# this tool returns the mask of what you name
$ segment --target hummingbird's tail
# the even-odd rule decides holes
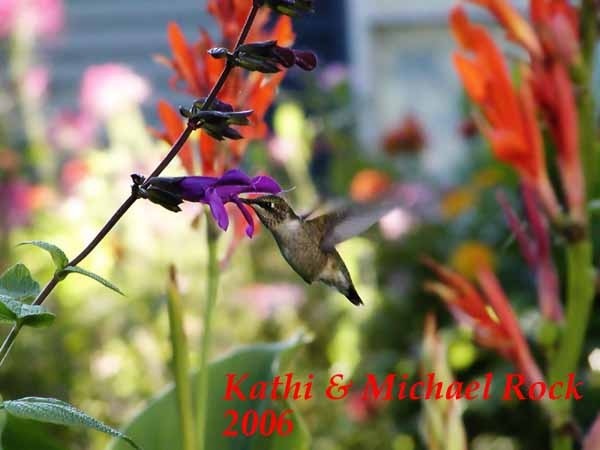
[[[345,294],[345,295],[351,303],[357,306],[360,306],[365,305],[364,304],[358,293],[352,283]]]

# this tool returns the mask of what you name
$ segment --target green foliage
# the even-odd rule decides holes
[[[0,277],[0,299],[9,299],[22,302],[33,301],[40,291],[40,285],[33,279],[29,270],[24,264],[16,264],[5,271]]]
[[[121,439],[125,441],[138,450],[141,448],[131,439],[127,436],[79,410],[67,403],[56,399],[48,398],[29,397],[16,400],[4,401],[1,406],[8,414],[19,418],[67,426],[81,426],[96,430]]]
[[[125,294],[116,286],[107,280],[98,275],[94,273],[81,268],[77,266],[68,266],[61,271],[61,273],[76,273],[90,278],[94,280],[117,293],[124,296]]]
[[[38,294],[40,290],[39,284],[33,279],[27,267],[21,264],[18,264],[8,269],[0,278],[0,321],[17,323],[21,325],[37,327],[47,326],[51,324],[56,316],[41,306],[33,305],[24,302],[33,300]]]
[[[17,323],[28,326],[37,327],[42,327],[51,325],[56,315],[48,311],[42,306],[26,304],[15,300],[6,299],[0,299],[0,320]]]
[[[60,248],[53,244],[42,241],[27,241],[22,243],[18,245],[32,245],[42,249],[48,252],[52,258],[57,271],[58,273],[67,266],[69,261],[66,255]]]
[[[48,429],[49,425],[31,420],[22,419],[6,414],[5,410],[0,410],[0,415],[4,414],[6,417],[6,425],[1,435],[0,446],[0,450],[20,450],[24,449],[47,450],[70,450],[61,443],[58,438],[52,436]]]
[[[184,329],[184,313],[181,296],[177,285],[175,269],[173,266],[171,273],[167,293],[170,337],[172,352],[172,365],[175,381],[175,390],[180,421],[182,440],[182,450],[194,450],[196,440],[193,408],[192,403],[192,389],[189,374],[189,354],[187,340]]]
[[[248,438],[241,434],[236,437],[225,437],[221,434],[231,422],[231,417],[225,415],[226,410],[236,410],[241,416],[245,411],[253,409],[260,412],[266,409],[274,409],[278,415],[291,406],[286,402],[269,400],[223,401],[227,373],[241,374],[248,373],[250,378],[243,384],[249,386],[256,381],[270,381],[278,372],[282,360],[286,360],[302,341],[296,339],[282,343],[255,345],[241,348],[224,358],[209,365],[209,397],[210,413],[208,417],[206,442],[208,449],[254,450],[278,450],[282,449],[309,450],[309,435],[303,423],[297,414],[293,414],[293,432],[286,437],[275,435],[268,437],[253,436]],[[157,397],[125,428],[125,432],[148,450],[178,449],[182,446],[176,398],[174,387],[170,387],[167,391]],[[119,441],[114,441],[108,450],[126,450]],[[194,373],[192,386],[197,386],[198,373]]]
[[[7,415],[5,411],[4,410],[0,410],[0,450],[3,450],[3,447],[1,438],[6,425]],[[2,398],[0,395],[0,402],[2,402]]]

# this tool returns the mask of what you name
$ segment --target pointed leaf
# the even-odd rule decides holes
[[[77,266],[68,266],[60,272],[64,274],[73,273],[77,273],[88,277],[98,282],[108,288],[118,293],[119,294],[124,296],[124,293],[116,286],[107,280],[94,273],[81,268]]]
[[[189,376],[189,357],[187,340],[184,328],[184,311],[180,292],[177,283],[175,266],[171,266],[167,293],[170,336],[172,351],[172,366],[175,383],[175,391],[177,402],[181,437],[182,435],[182,450],[194,450],[196,439],[194,425],[194,418],[192,402],[193,401],[191,380]]]
[[[25,265],[21,264],[16,264],[5,271],[0,277],[0,299],[10,299],[20,301],[31,301],[40,293],[40,285],[31,277],[31,273]]]
[[[141,448],[127,436],[79,410],[68,403],[55,399],[50,398],[28,397],[21,399],[3,402],[2,406],[6,411],[10,415],[25,419],[68,426],[81,426],[93,429],[124,440],[137,450]]]
[[[46,450],[73,450],[66,447],[63,442],[60,442],[56,435],[55,425],[48,424],[19,418],[7,414],[5,410],[0,410],[0,414],[6,415],[6,424],[1,437],[1,450],[21,450],[25,449]]]
[[[68,265],[68,259],[64,252],[60,248],[53,244],[42,241],[27,241],[19,244],[20,245],[32,245],[42,249],[48,252],[51,256],[55,266],[57,270],[61,270]]]
[[[38,305],[32,305],[8,298],[0,297],[0,320],[14,322],[18,322],[25,326],[40,327],[48,326],[54,321],[55,315],[47,310],[43,307]]]
[[[249,374],[248,379],[244,382],[244,386],[249,386],[258,381],[273,381],[274,376],[285,372],[282,366],[305,341],[302,337],[283,342],[270,344],[258,344],[237,349],[227,356],[209,364],[209,403],[211,407],[206,428],[205,448],[212,450],[226,449],[235,450],[249,449],[272,450],[308,450],[310,446],[310,437],[302,419],[291,402],[267,399],[242,401],[236,398],[229,401],[222,400],[226,384],[227,374]],[[175,389],[171,387],[156,398],[123,430],[148,450],[182,449],[182,441]],[[288,435],[280,436],[276,433],[269,437],[255,436],[245,436],[240,432],[237,437],[224,437],[223,432],[232,420],[224,412],[231,409],[240,413],[252,409],[258,411],[272,409],[279,415],[283,410],[292,409],[291,419],[293,423],[293,431]],[[106,450],[125,450],[124,444],[114,440]],[[199,375],[196,371],[190,374],[193,384],[193,389],[197,388]],[[195,448],[201,448],[198,440]]]

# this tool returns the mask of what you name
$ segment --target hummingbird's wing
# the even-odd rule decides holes
[[[309,221],[317,226],[317,229],[323,230],[323,237],[320,245],[323,250],[331,250],[338,244],[344,241],[360,234],[365,231],[377,222],[387,213],[392,209],[388,206],[361,205],[353,204],[330,213],[319,216]]]
[[[315,224],[315,229],[324,230],[321,245],[322,250],[332,250],[336,245],[365,231],[380,220],[384,216],[395,208],[410,208],[414,211],[414,207],[431,201],[412,188],[401,187],[392,190],[383,195],[376,200],[365,203],[351,203],[327,214],[322,215],[308,221]]]

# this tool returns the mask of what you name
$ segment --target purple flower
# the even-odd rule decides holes
[[[240,170],[236,169],[227,171],[222,177],[194,176],[171,178],[151,178],[144,187],[147,198],[161,204],[171,210],[177,210],[181,201],[197,202],[209,205],[212,214],[221,229],[227,230],[229,223],[229,218],[224,204],[231,202],[237,206],[248,223],[246,234],[252,238],[254,231],[254,222],[248,209],[242,202],[238,195],[245,193],[263,193],[277,194],[283,191],[276,181],[267,176],[258,176],[251,178]],[[166,201],[167,205],[162,204]]]

